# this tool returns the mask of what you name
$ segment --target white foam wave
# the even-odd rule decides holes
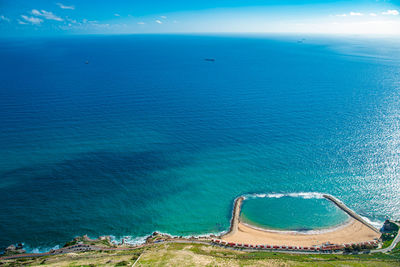
[[[112,235],[108,235],[110,236],[110,241],[115,244],[121,244],[124,239],[124,244],[134,245],[134,246],[143,244],[145,243],[147,238],[152,235],[152,233],[144,236],[129,236],[117,237]],[[167,235],[173,238],[183,237],[184,238],[192,238],[190,237],[200,238],[209,237],[213,235],[215,236],[219,236],[227,233],[227,231],[215,232],[201,234],[195,235],[189,235],[183,236],[173,235],[168,233],[164,233],[159,231],[154,231],[156,232],[163,235]],[[44,253],[48,252],[52,250],[60,249],[60,245],[57,245],[53,247],[30,247],[29,245],[25,245],[25,243],[22,243],[24,248],[25,249],[27,253]],[[97,238],[93,238],[89,237],[91,239],[95,239]]]
[[[381,229],[384,223],[382,220],[382,222],[378,221],[373,221],[368,218],[369,217],[362,216],[360,215],[361,218],[365,220],[365,221],[373,226],[378,229]]]
[[[59,247],[61,246],[57,245],[53,247],[37,247],[33,248],[29,246],[25,246],[25,245],[23,246],[26,251],[26,253],[45,253],[50,251],[51,250],[55,250],[61,248]]]
[[[275,198],[290,197],[294,197],[306,199],[322,199],[324,198],[323,193],[313,192],[300,192],[296,193],[261,193],[249,194],[244,196],[245,199],[254,198]]]
[[[206,237],[210,237],[212,235],[216,236],[220,236],[225,234],[229,231],[227,230],[223,230],[225,231],[218,232],[214,232],[208,233],[197,235],[192,235],[182,236],[185,238],[189,238],[193,237],[197,238]]]
[[[139,237],[131,236],[127,236],[116,238],[116,237],[111,235],[111,242],[115,244],[121,244],[124,240],[124,243],[132,245],[137,245],[144,244],[146,240],[146,238],[150,235],[142,236],[137,236]]]
[[[115,244],[121,244],[124,239],[124,243],[132,245],[140,245],[145,243],[147,238],[153,234],[148,234],[148,235],[136,237],[132,236],[126,236],[117,238],[117,237],[111,235],[111,242]],[[176,238],[180,237],[185,238],[192,238],[192,237],[196,238],[200,238],[209,237],[213,235],[215,236],[219,236],[227,233],[227,231],[215,232],[208,233],[195,235],[174,235],[155,230],[157,231],[153,231],[158,233],[158,234],[170,236],[172,238]]]

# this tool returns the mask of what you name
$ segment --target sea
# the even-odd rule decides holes
[[[317,196],[322,193],[332,194],[352,209],[378,226],[387,218],[400,219],[400,39],[392,37],[298,35],[85,35],[54,37],[0,38],[0,248],[22,242],[29,252],[43,251],[59,246],[79,235],[95,238],[102,235],[111,235],[115,241],[142,242],[145,236],[155,231],[180,236],[194,236],[228,231],[234,199],[239,196],[274,196],[281,194],[286,197],[261,198],[258,203],[244,203],[244,215],[248,220],[277,229],[316,228],[335,225],[343,220],[343,215],[322,203]],[[326,214],[316,222],[291,215],[290,223],[282,223],[294,209],[297,214]],[[266,209],[271,216],[261,214]]]

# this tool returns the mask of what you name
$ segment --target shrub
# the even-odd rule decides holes
[[[127,261],[120,261],[122,262],[118,262],[115,266],[126,266],[130,263]]]

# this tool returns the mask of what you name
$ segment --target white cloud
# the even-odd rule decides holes
[[[0,15],[0,21],[5,21],[9,22],[11,20],[3,15]]]
[[[26,25],[27,23],[20,20],[18,20],[18,23],[22,25]]]
[[[323,23],[313,23],[293,26],[289,24],[285,30],[280,29],[280,32],[286,31],[289,32],[314,33],[337,34],[364,34],[368,35],[372,34],[383,35],[381,34],[400,35],[400,21],[396,20],[384,20],[368,19],[370,20],[358,21],[343,22]]]
[[[89,21],[90,25],[95,27],[98,28],[108,28],[112,25],[109,24],[105,24],[99,23],[96,21],[92,21],[94,22]]]
[[[40,11],[39,11],[35,9],[34,9],[30,12],[34,15],[41,15]]]
[[[116,13],[115,12],[114,16],[119,17],[120,17],[120,14]]]
[[[363,16],[363,14],[358,12],[350,12],[350,14],[349,12],[350,16]]]
[[[68,6],[64,5],[61,3],[57,3],[57,4],[60,8],[65,9],[73,10],[76,8],[73,6]]]
[[[137,24],[142,25],[146,24],[143,22],[138,22]]]
[[[156,23],[160,24],[164,23],[163,22],[159,20],[155,20]]]
[[[381,13],[384,15],[395,15],[396,16],[400,14],[398,10],[388,10],[384,12]]]
[[[342,17],[353,16],[362,16],[365,14],[358,12],[349,12],[348,14],[344,13],[342,14],[338,14],[334,16],[338,17]],[[371,14],[373,14],[372,12]]]
[[[43,22],[43,20],[39,18],[26,16],[27,15],[21,15],[22,18],[27,22],[31,23],[32,24],[39,24]],[[19,24],[24,24],[24,23],[26,24],[25,22],[23,23],[21,23]]]
[[[30,12],[34,15],[43,17],[48,20],[63,21],[63,19],[57,16],[51,12],[50,12],[43,10],[39,11],[35,9],[34,9]]]
[[[74,24],[78,23],[77,20],[69,18],[70,17],[66,17],[66,21],[70,22]]]
[[[375,13],[371,13],[368,15],[375,17],[378,15]]]
[[[160,16],[160,18],[165,19],[167,19],[167,16]]]
[[[0,21],[5,21],[9,22],[11,20],[3,15],[0,15]]]

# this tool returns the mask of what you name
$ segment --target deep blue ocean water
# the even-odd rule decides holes
[[[266,193],[321,192],[333,194],[360,214],[375,222],[381,222],[387,217],[400,219],[400,44],[399,40],[307,36],[303,44],[296,41],[305,36],[224,36],[135,35],[131,36],[85,36],[42,39],[2,39],[0,45],[0,248],[20,241],[30,248],[44,249],[63,244],[75,236],[87,234],[93,238],[101,235],[141,237],[156,230],[176,235],[190,235],[221,232],[228,229],[234,199],[241,194]],[[214,63],[204,58],[216,58]]]

